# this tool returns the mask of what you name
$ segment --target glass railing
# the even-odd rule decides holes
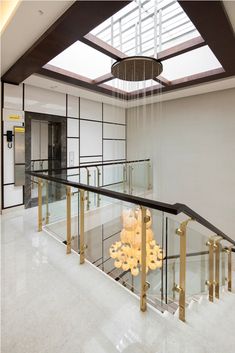
[[[50,171],[28,172],[37,184],[38,188],[38,218],[39,230],[43,229],[65,245],[68,255],[73,249],[80,257],[80,263],[88,261],[140,297],[140,307],[143,312],[149,304],[162,311],[168,310],[172,313],[178,312],[180,320],[185,321],[187,305],[193,300],[197,300],[203,295],[208,295],[209,300],[219,299],[222,288],[226,286],[230,292],[232,288],[232,248],[235,244],[233,240],[213,225],[185,205],[179,204],[169,204],[151,200],[152,179],[151,170],[151,164],[149,160],[125,162],[114,164],[102,164]]]

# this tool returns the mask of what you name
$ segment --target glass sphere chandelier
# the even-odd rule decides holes
[[[132,275],[136,277],[139,273],[141,268],[141,240],[142,224],[141,211],[139,207],[134,209],[130,209],[122,211],[122,217],[123,229],[120,235],[120,241],[115,242],[110,248],[109,252],[111,257],[115,260],[113,265],[117,268],[121,268],[125,271],[130,270]],[[152,219],[151,212],[147,210],[148,221],[146,224],[146,273],[150,270],[155,270],[162,267],[162,261],[164,258],[164,253],[160,246],[156,243],[153,232],[151,228],[152,224]]]

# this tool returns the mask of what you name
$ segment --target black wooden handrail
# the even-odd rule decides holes
[[[36,172],[38,173],[43,172],[58,172],[62,170],[79,169],[92,167],[107,166],[111,165],[128,164],[134,163],[147,162],[151,160],[149,159],[143,159],[139,160],[125,161],[125,160],[117,162],[107,162],[103,161],[102,163],[93,164],[86,164],[78,166],[68,167],[53,169],[43,169],[35,171]]]
[[[205,227],[217,235],[220,236],[235,246],[235,241],[228,236],[204,218],[184,204],[177,203],[172,205],[167,203],[151,200],[137,196],[130,195],[123,193],[102,188],[103,187],[97,187],[75,182],[66,180],[58,177],[37,173],[39,172],[26,171],[27,174],[40,178],[70,186],[87,191],[95,193],[122,201],[135,204],[154,209],[171,214],[177,215],[182,212]]]

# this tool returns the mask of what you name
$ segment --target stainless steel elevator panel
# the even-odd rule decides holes
[[[14,182],[15,186],[21,186],[25,184],[25,128],[23,127],[15,126],[14,129]]]

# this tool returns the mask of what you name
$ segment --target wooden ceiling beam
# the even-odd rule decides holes
[[[52,59],[78,40],[80,40],[94,28],[128,4],[130,2],[121,0],[122,1],[75,1],[72,5],[23,55],[16,62],[2,77],[2,81],[15,84],[19,84],[32,74],[37,72],[39,70]]]

